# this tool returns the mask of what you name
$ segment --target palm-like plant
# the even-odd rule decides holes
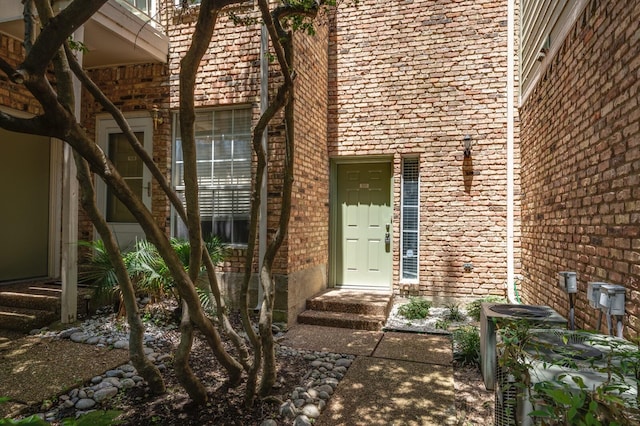
[[[129,275],[138,293],[148,295],[155,299],[165,298],[169,294],[179,300],[174,281],[166,264],[153,244],[145,240],[140,240],[130,249],[122,252],[122,256]],[[78,271],[81,280],[94,286],[95,296],[100,300],[105,300],[105,296],[112,298],[115,294],[119,299],[119,292],[118,281],[114,269],[109,260],[102,240],[83,242],[79,244],[91,249],[89,255]],[[226,255],[226,247],[219,238],[214,236],[205,241],[205,245],[211,257],[214,264],[220,263]],[[172,237],[171,244],[186,270],[188,269],[190,250],[189,241]],[[210,303],[207,292],[200,292],[203,305]],[[206,276],[201,276],[200,280],[206,280]]]

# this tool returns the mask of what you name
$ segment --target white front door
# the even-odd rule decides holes
[[[149,209],[151,208],[151,174],[140,158],[135,152],[118,126],[112,119],[103,119],[98,121],[98,141],[100,145],[127,183]],[[145,238],[144,233],[132,214],[115,196],[99,177],[97,179],[96,192],[99,207],[113,231],[120,247],[124,249],[133,245],[137,241]],[[150,117],[135,117],[128,119],[130,127],[147,152],[151,153],[153,132],[152,121]]]

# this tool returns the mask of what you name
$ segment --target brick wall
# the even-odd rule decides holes
[[[295,38],[295,68],[297,72],[295,83],[295,130],[296,146],[294,172],[295,176],[292,201],[292,214],[290,222],[288,268],[291,272],[328,262],[328,237],[329,165],[327,147],[327,25],[321,18],[316,26],[317,33],[312,36],[297,34]]]
[[[297,314],[305,309],[306,300],[326,288],[327,284],[329,245],[329,161],[327,149],[328,28],[325,16],[319,16],[315,23],[316,35],[296,34],[294,38],[294,66],[297,74],[295,82],[295,146],[294,179],[292,197],[292,211],[287,241],[288,251],[287,265],[288,281],[287,311],[289,324],[294,324]]]
[[[4,72],[0,74],[0,105],[16,110],[33,114],[37,114],[42,112],[41,106],[33,96],[21,85],[11,82]],[[24,51],[22,42],[0,33],[0,56],[13,66],[17,66],[24,58]]]
[[[330,36],[329,79],[329,155],[335,159],[352,156],[388,156],[393,162],[394,184],[393,267],[395,292],[408,291],[434,297],[458,297],[471,298],[489,294],[503,294],[506,277],[506,81],[507,1],[380,2],[367,0],[354,7],[340,7],[334,18]],[[404,285],[399,278],[400,192],[402,156],[420,156],[420,234],[419,285]],[[462,140],[468,133],[475,142],[471,158],[463,159]],[[473,263],[473,271],[464,271],[464,262]]]
[[[556,285],[556,272],[564,270],[577,271],[579,283],[576,310],[576,325],[580,328],[595,328],[595,313],[586,300],[587,281],[603,281],[627,286],[626,335],[637,336],[640,330],[640,109],[637,96],[640,85],[640,47],[638,25],[640,18],[640,2],[614,1],[594,1],[579,18],[521,110],[522,164],[522,230],[524,297],[527,302],[550,305],[566,315],[568,308],[568,298]]]

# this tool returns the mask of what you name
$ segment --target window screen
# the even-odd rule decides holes
[[[417,158],[408,158],[403,160],[401,214],[402,218],[401,225],[401,251],[402,255],[401,264],[401,274],[403,280],[417,280],[418,278],[419,210],[419,162]]]

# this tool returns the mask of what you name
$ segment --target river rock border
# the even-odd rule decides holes
[[[309,364],[309,369],[303,377],[300,385],[293,390],[286,401],[281,404],[279,411],[281,417],[294,426],[312,425],[314,420],[317,419],[354,359],[354,355],[304,350],[278,345],[277,352],[284,356],[302,356]],[[125,392],[130,388],[146,386],[145,382],[129,362],[93,378],[89,382],[58,397],[57,401],[44,401],[41,406],[42,411],[36,415],[49,422],[68,417],[78,417],[99,408],[101,403],[114,397],[120,392]],[[128,333],[126,325],[116,320],[115,315],[102,312],[100,316],[84,321],[80,326],[56,332],[45,328],[34,330],[30,333],[43,338],[68,339],[79,344],[89,344],[103,347],[110,346],[121,349],[128,349]],[[145,354],[161,371],[167,368],[166,364],[172,361],[173,356],[166,352],[167,342],[163,337],[165,332],[177,328],[174,324],[164,325],[147,324],[147,329],[144,336]],[[278,422],[272,418],[262,422],[261,426],[277,426]],[[276,338],[283,334],[275,329]]]

